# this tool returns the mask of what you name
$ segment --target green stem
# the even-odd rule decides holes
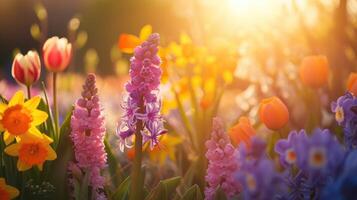
[[[27,85],[26,87],[27,89],[27,94],[29,100],[31,97],[31,85]]]
[[[56,82],[57,78],[57,73],[55,72],[53,72],[53,97],[54,117],[55,131],[57,139],[59,138],[59,116],[58,112],[57,97],[57,86]]]
[[[131,177],[132,177],[132,182],[130,196],[130,200],[137,200],[142,199],[143,187],[143,180],[141,167],[142,161],[142,137],[141,132],[143,128],[143,124],[142,120],[138,120],[136,125],[135,140],[135,155],[134,164]],[[140,107],[141,109],[139,110],[143,111],[143,105],[142,103]]]

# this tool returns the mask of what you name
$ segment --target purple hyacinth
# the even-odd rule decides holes
[[[287,139],[281,139],[276,143],[275,148],[275,152],[279,154],[280,158],[280,163],[285,167],[291,166],[294,164],[296,164],[297,158],[298,157],[297,152],[296,152],[299,147],[300,146],[306,143],[307,137],[305,130],[300,130],[299,132],[295,131],[291,131]]]
[[[337,102],[332,102],[331,107],[332,110],[335,114],[335,118],[339,125],[343,127],[344,131],[344,138],[345,144],[349,150],[353,149],[357,147],[357,98],[350,93],[348,91],[346,94],[338,98]]]
[[[132,138],[136,131],[139,119],[143,125],[139,130],[143,136],[143,143],[150,142],[150,147],[152,148],[157,145],[159,136],[166,133],[163,124],[163,120],[160,114],[161,104],[158,96],[160,81],[162,72],[160,68],[160,59],[158,55],[159,34],[155,33],[149,36],[148,40],[143,43],[134,49],[134,55],[131,59],[131,67],[129,73],[131,78],[127,83],[125,87],[128,94],[128,96],[123,106],[125,114],[122,119],[122,122],[118,128],[117,133],[120,141],[119,146],[122,152],[125,147],[132,147]]]
[[[206,153],[206,156],[208,160],[208,166],[206,178],[208,185],[205,190],[205,199],[210,200],[214,198],[216,190],[220,187],[225,193],[228,198],[231,198],[239,194],[240,190],[240,185],[235,179],[233,175],[238,169],[238,164],[235,159],[236,152],[234,148],[230,142],[228,135],[225,133],[222,121],[217,118],[213,118],[213,124],[212,131],[210,140],[206,141],[206,146],[208,149]]]
[[[274,164],[271,160],[266,157],[265,151],[266,143],[258,138],[252,138],[252,143],[251,147],[247,147],[243,144],[239,149],[238,159],[237,159],[240,164],[240,168],[237,172],[235,177],[242,185],[242,189],[243,199],[252,199],[265,200],[278,198],[283,196],[286,192],[286,188],[282,174],[279,174],[275,169]]]
[[[97,93],[95,74],[89,74],[83,87],[82,97],[78,99],[74,107],[73,114],[71,118],[71,128],[72,130],[70,136],[72,140],[75,154],[75,163],[83,172],[88,171],[90,174],[90,185],[92,189],[92,195],[98,199],[102,199],[105,197],[103,193],[104,179],[101,175],[101,171],[106,165],[107,156],[105,151],[104,140],[106,130],[102,111]]]

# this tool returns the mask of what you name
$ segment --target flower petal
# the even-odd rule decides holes
[[[6,110],[8,106],[6,104],[2,103],[0,103],[0,113],[2,113]]]
[[[36,109],[40,102],[41,98],[40,96],[36,96],[32,98],[24,103],[24,106],[29,109]]]
[[[12,135],[7,131],[5,133],[4,131],[3,139],[6,145],[10,144],[14,139],[15,137]]]
[[[18,189],[14,187],[7,185],[6,184],[5,189],[9,194],[10,199],[12,199],[18,196],[19,196],[20,193]]]
[[[27,164],[23,162],[19,159],[17,163],[17,167],[19,171],[25,171],[31,168],[32,166]]]
[[[42,138],[42,133],[35,127],[31,127],[28,132],[29,133],[33,135],[34,136],[36,136]],[[32,137],[28,137],[26,136],[31,136],[26,134],[20,137],[24,139],[26,138],[27,139]]]
[[[13,96],[9,102],[8,106],[13,106],[19,104],[23,104],[24,100],[24,95],[23,91],[20,91],[16,92],[14,96]]]
[[[119,44],[119,49],[125,53],[133,53],[135,47],[139,45],[140,44],[140,40],[137,36],[129,34],[121,34],[119,37],[119,41],[118,46]]]
[[[32,124],[35,126],[39,125],[46,121],[48,117],[48,114],[46,112],[38,110],[33,110],[31,114],[32,114],[33,118]]]
[[[5,148],[4,152],[5,150],[5,154],[6,153],[11,156],[18,156],[20,147],[20,144],[18,143],[11,145]]]
[[[49,146],[49,148],[47,148],[48,154],[46,160],[55,160],[57,157],[57,155],[55,151]]]
[[[141,41],[143,41],[147,40],[150,35],[152,32],[152,26],[148,24],[144,26],[143,26],[140,31],[140,35],[139,36]]]

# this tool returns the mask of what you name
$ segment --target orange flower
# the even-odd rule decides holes
[[[250,144],[251,137],[253,137],[256,133],[254,129],[251,125],[250,120],[246,117],[241,117],[239,120],[239,122],[229,130],[229,135],[234,145],[238,146],[241,142],[244,142],[249,148]]]
[[[131,34],[121,34],[119,37],[118,46],[119,48],[122,52],[130,54],[134,52],[134,48],[139,45],[149,37],[149,36],[152,32],[152,28],[150,25],[146,25],[141,29],[139,37],[136,36]]]
[[[352,93],[352,94],[356,96],[357,94],[357,73],[351,73],[349,76],[347,83],[347,90]]]
[[[4,178],[0,178],[0,200],[7,200],[16,198],[19,194],[19,190],[14,187],[7,185]]]
[[[18,143],[13,144],[9,146],[4,150],[8,155],[13,156],[18,156],[17,167],[19,171],[25,171],[29,169],[35,165],[41,170],[42,170],[43,165],[46,160],[54,160],[57,156],[55,151],[51,148],[50,144],[53,140],[43,133],[41,136],[35,136],[27,134],[28,135],[24,135],[20,138]]]
[[[329,68],[328,61],[326,57],[327,56],[318,55],[320,56],[308,56],[304,58],[300,67],[299,71],[300,77],[302,81],[304,84],[313,88],[318,88],[323,86],[327,84],[329,73]]]
[[[260,104],[259,113],[260,119],[269,129],[273,130],[277,130],[281,128],[286,125],[289,119],[289,112],[287,107],[286,106],[279,98],[275,97],[270,97],[272,98],[267,98],[262,100]]]

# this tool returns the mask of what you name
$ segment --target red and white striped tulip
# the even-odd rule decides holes
[[[14,79],[18,82],[27,86],[31,85],[35,82],[39,80],[41,71],[41,64],[39,56],[37,52],[35,51],[27,51],[29,52],[25,55],[20,54],[22,53],[18,53],[15,57],[12,66],[12,75]]]
[[[63,38],[53,37],[48,39],[45,43],[43,47],[43,58],[47,69],[52,72],[60,72],[65,70],[68,66],[71,58],[72,50],[72,46],[68,41],[66,38]]]

